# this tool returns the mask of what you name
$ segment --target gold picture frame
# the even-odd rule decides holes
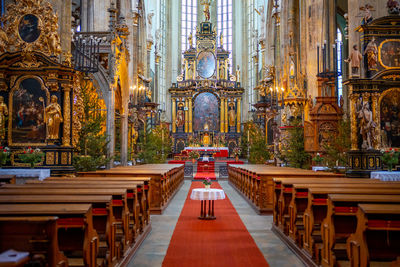
[[[397,67],[389,66],[385,64],[382,55],[382,49],[385,44],[391,42],[395,42],[399,43],[399,50],[400,48],[400,39],[387,39],[383,41],[382,41],[379,46],[378,49],[378,60],[382,67],[386,69],[400,69],[400,49],[399,52],[399,60],[398,62],[399,66]]]

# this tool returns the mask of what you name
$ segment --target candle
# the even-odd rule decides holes
[[[247,140],[249,143],[249,129],[247,132],[248,137],[247,135]]]

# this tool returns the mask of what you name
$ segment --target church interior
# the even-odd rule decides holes
[[[249,266],[400,267],[400,0],[0,0],[1,19],[0,32],[0,266],[29,267],[107,266],[180,267]]]

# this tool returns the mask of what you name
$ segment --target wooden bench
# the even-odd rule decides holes
[[[347,253],[352,267],[365,267],[370,266],[372,261],[383,262],[393,262],[400,257],[400,204],[359,204],[357,214],[357,225],[356,232],[349,237],[347,241]],[[398,266],[398,260],[396,264],[391,266]]]
[[[71,188],[32,188],[23,187],[19,188],[0,188],[0,195],[54,195],[71,195],[75,196],[84,195],[111,195],[112,197],[111,205],[113,214],[116,221],[114,224],[116,229],[116,255],[120,255],[124,249],[128,247],[132,239],[132,234],[129,228],[130,218],[131,217],[129,211],[127,204],[127,190],[116,188],[117,189],[108,188],[104,189],[100,188],[87,189]],[[123,245],[121,249],[120,243]]]
[[[321,223],[327,214],[327,199],[329,194],[355,194],[388,195],[393,195],[400,194],[400,188],[387,189],[377,188],[372,184],[370,188],[345,188],[345,187],[329,188],[309,187],[308,192],[308,206],[304,213],[303,219],[304,227],[304,236],[303,247],[310,257],[314,259],[319,265],[320,257],[320,252],[322,248]],[[346,186],[352,186],[350,184]]]
[[[59,204],[64,203],[68,204],[75,203],[77,204],[82,203],[88,203],[92,205],[93,222],[93,226],[99,236],[99,250],[98,259],[105,259],[103,260],[110,264],[117,260],[115,235],[116,231],[115,226],[116,220],[113,214],[112,203],[112,199],[111,195],[80,195],[76,196],[66,195],[57,195],[57,198],[52,195],[0,195],[0,204],[23,204],[46,203],[55,203]]]
[[[59,249],[68,257],[68,266],[96,266],[96,261],[99,242],[97,234],[93,227],[92,212],[91,204],[0,204],[0,216],[5,217],[45,216],[58,216],[56,223],[57,237]],[[6,224],[17,233],[26,230],[16,228],[11,224]],[[48,239],[42,241],[38,240],[37,242],[48,242]]]
[[[323,243],[321,261],[322,266],[336,266],[338,260],[347,260],[346,245],[347,238],[356,231],[357,221],[356,214],[358,210],[358,204],[368,203],[391,204],[395,203],[400,204],[400,195],[364,195],[342,194],[330,194],[328,197],[327,212],[327,216],[323,221],[321,226],[322,228],[321,234]]]
[[[16,182],[16,176],[14,175],[0,175],[0,187],[3,184],[15,184]]]
[[[5,216],[0,216],[0,251],[12,249],[19,251],[26,251],[30,253],[30,259],[39,258],[43,258],[46,263],[50,266],[58,266],[62,267],[67,266],[67,259],[59,249],[57,234],[57,227],[56,220],[59,218],[55,216],[23,216],[19,217]]]

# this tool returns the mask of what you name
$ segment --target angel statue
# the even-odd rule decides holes
[[[364,25],[370,23],[373,19],[371,12],[371,11],[375,11],[373,10],[373,6],[369,4],[364,5],[366,6],[361,6],[359,9],[364,12],[363,18],[361,24]]]
[[[210,19],[210,11],[209,9],[212,2],[212,0],[203,0],[199,3],[202,5],[204,5],[204,7],[203,11],[206,21],[209,21]]]

